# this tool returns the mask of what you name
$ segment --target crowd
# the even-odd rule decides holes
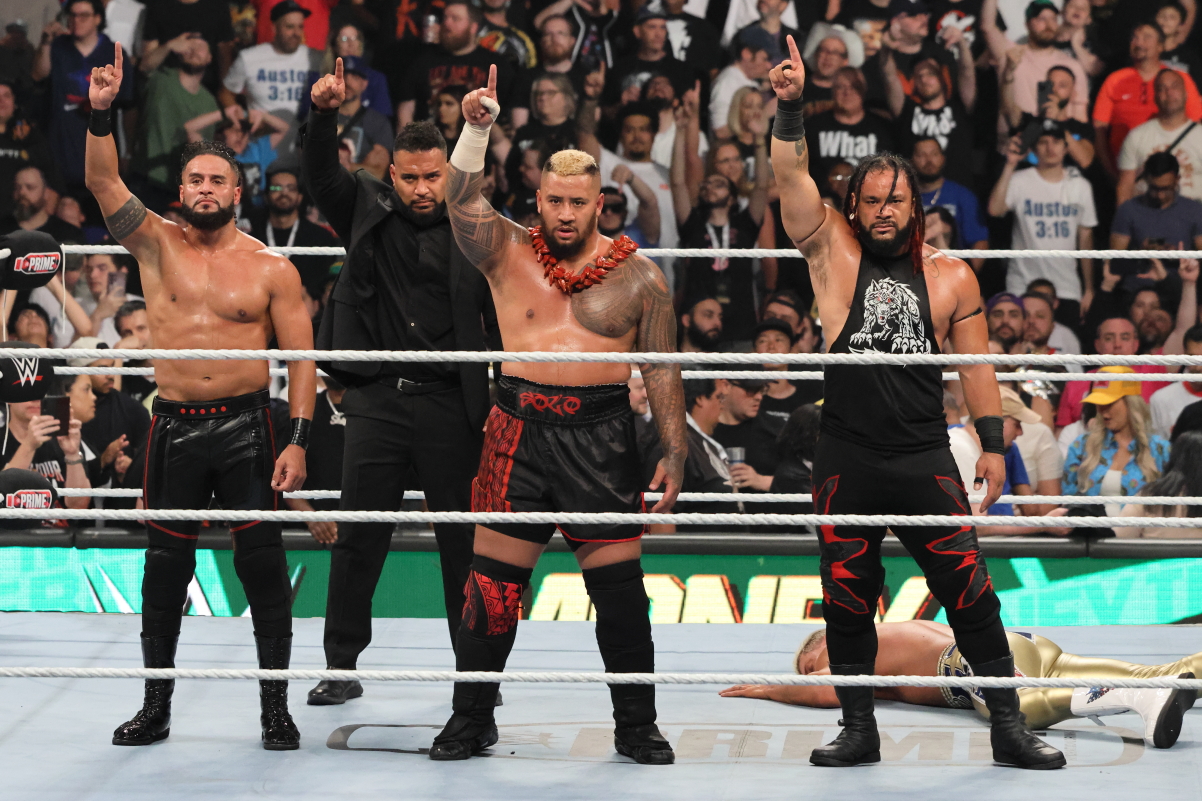
[[[789,247],[767,149],[776,100],[765,77],[788,53],[785,36],[795,37],[807,65],[806,126],[812,176],[830,205],[840,208],[855,164],[869,154],[890,150],[911,159],[920,177],[928,242],[939,248],[1049,250],[1098,247],[1167,249],[1202,248],[1202,94],[1196,0],[523,0],[24,0],[11,6],[0,46],[0,232],[42,229],[64,243],[104,243],[108,235],[83,180],[89,70],[112,62],[120,43],[125,71],[115,126],[124,180],[151,210],[179,221],[179,156],[188,141],[220,139],[238,155],[246,189],[236,213],[239,227],[271,246],[342,244],[304,189],[301,161],[311,86],[342,58],[347,94],[337,116],[341,165],[386,177],[396,132],[409,121],[432,119],[452,149],[464,124],[459,102],[497,66],[502,119],[492,130],[485,191],[507,217],[537,225],[534,194],[546,156],[569,146],[590,152],[600,163],[605,201],[598,228],[648,247]],[[1202,428],[1202,383],[1030,381],[1006,380],[1008,494],[1131,496],[1196,467],[1176,456],[1185,432]],[[979,280],[995,353],[1202,354],[1195,260],[1083,260],[1037,257],[969,260]],[[783,365],[755,381],[686,381],[690,420],[690,490],[739,487],[740,492],[806,492],[822,382],[788,380]],[[804,259],[657,258],[675,294],[682,352],[818,352],[826,347]],[[72,256],[50,286],[10,298],[6,308],[9,335],[37,344],[145,347],[149,342],[136,262],[126,256]],[[91,378],[94,412],[80,412],[82,442],[52,436],[37,410],[12,411],[3,458],[54,463],[59,482],[137,486],[124,468],[136,457],[153,380]],[[319,320],[341,259],[295,256],[314,321]],[[957,384],[948,382],[947,417],[953,446],[967,471],[978,449]],[[998,505],[987,513],[1067,513],[1048,505]],[[317,403],[338,426],[337,384]],[[1001,523],[984,534],[1035,533]],[[635,412],[647,419],[645,395],[631,393]],[[1100,502],[1070,514],[1124,509]],[[648,437],[646,464],[655,466],[654,437]]]

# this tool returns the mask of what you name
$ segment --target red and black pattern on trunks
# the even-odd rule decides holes
[[[925,544],[927,550],[936,556],[959,560],[953,572],[961,577],[963,589],[959,591],[955,609],[962,610],[970,607],[993,587],[977,543],[974,527],[966,524],[947,536]],[[965,489],[960,479],[936,475],[934,479],[942,491],[951,497],[960,511],[951,513],[955,515],[968,515],[971,510]]]
[[[870,615],[875,611],[874,607],[850,589],[847,583],[858,583],[863,580],[848,567],[848,563],[864,555],[868,550],[868,541],[862,538],[846,538],[836,535],[836,525],[821,525],[820,529],[824,546],[824,569],[829,562],[829,574],[823,584],[823,606],[835,604],[855,614]],[[825,481],[815,497],[815,508],[818,514],[829,514],[834,496],[838,489],[840,475],[834,475]],[[830,588],[837,588],[839,598],[830,593]],[[825,554],[833,554],[833,558],[827,558]]]
[[[513,458],[521,439],[524,422],[496,407],[490,412],[478,473],[472,484],[472,512],[512,512],[511,505],[505,498],[513,465]]]
[[[492,578],[472,570],[464,589],[465,599],[462,618],[463,625],[475,634],[485,636],[496,636],[511,632],[517,625],[523,588],[521,584]]]

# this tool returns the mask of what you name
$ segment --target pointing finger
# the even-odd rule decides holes
[[[121,73],[123,62],[123,54],[121,45],[118,41],[115,45],[114,70],[118,76]]]
[[[490,65],[487,89],[489,93],[495,96],[496,92],[497,74],[497,68],[495,64]]]
[[[335,80],[340,83],[343,81],[343,62],[341,57],[336,59],[335,70]]]
[[[792,35],[787,35],[787,42],[791,60],[795,67],[801,64],[802,59]]]

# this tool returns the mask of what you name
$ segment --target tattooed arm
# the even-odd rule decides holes
[[[791,141],[783,141],[776,135],[781,126],[779,118],[771,142],[771,160],[780,191],[782,219],[785,230],[794,242],[800,244],[811,237],[824,223],[827,211],[817,186],[810,174],[808,145],[804,137]],[[794,41],[788,37],[791,59],[772,69],[769,76],[773,88],[779,100],[784,102],[797,101],[802,97],[805,75],[804,66]]]
[[[449,160],[446,203],[456,241],[471,263],[488,277],[501,262],[499,256],[508,242],[530,242],[529,234],[525,229],[502,217],[481,194],[484,177],[485,152],[488,146],[490,129],[500,110],[496,92],[496,65],[491,65],[487,86],[468,93],[461,102],[465,123],[454,152]]]
[[[144,268],[157,265],[158,237],[166,223],[159,216],[147,211],[145,207],[129,190],[119,176],[117,149],[112,135],[96,136],[89,130],[86,143],[85,174],[86,187],[92,192],[102,209],[107,227],[115,239],[130,250]],[[116,45],[114,64],[93,69],[89,90],[89,99],[94,113],[107,111],[120,90],[122,75],[122,47]]]
[[[644,380],[651,409],[658,431],[664,454],[657,467],[649,489],[656,490],[664,483],[662,499],[651,510],[656,513],[671,511],[681,488],[687,449],[687,426],[685,416],[683,387],[679,363],[665,364],[641,364],[640,370]],[[637,286],[643,301],[643,308],[636,339],[638,351],[672,353],[676,351],[676,324],[669,287],[660,269],[647,258],[635,254],[626,263],[639,280]]]

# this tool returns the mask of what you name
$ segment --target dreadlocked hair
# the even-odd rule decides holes
[[[859,238],[862,231],[857,208],[863,183],[869,174],[880,172],[893,172],[893,183],[890,188],[890,196],[896,187],[898,179],[904,176],[911,192],[911,229],[907,245],[915,275],[921,274],[923,267],[923,248],[925,236],[925,224],[924,213],[917,175],[912,165],[907,159],[893,153],[881,152],[861,160],[850,178],[848,191],[845,197],[843,212],[855,236]]]

